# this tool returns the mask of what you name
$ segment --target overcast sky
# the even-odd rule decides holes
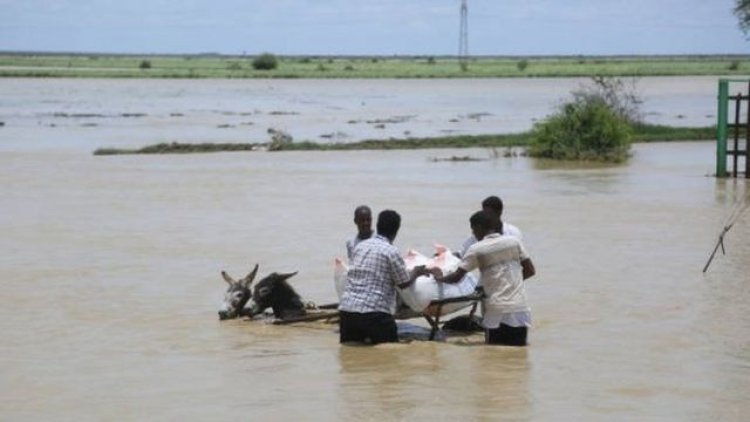
[[[0,51],[13,51],[147,53],[191,53],[254,54],[267,51],[278,54],[427,55],[453,55],[458,49],[461,0],[68,0],[0,0]],[[739,29],[732,13],[733,0],[468,0],[469,53],[473,55],[670,54],[744,54],[750,52],[750,43]]]

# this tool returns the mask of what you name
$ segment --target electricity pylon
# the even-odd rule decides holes
[[[461,69],[465,72],[468,68],[468,13],[467,0],[462,0],[460,12],[460,22],[459,41],[458,58]]]

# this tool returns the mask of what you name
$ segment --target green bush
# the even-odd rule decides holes
[[[279,63],[275,55],[268,53],[263,53],[253,59],[252,63],[252,67],[256,70],[272,70],[277,68]]]
[[[528,60],[524,59],[517,62],[517,68],[520,72],[524,72],[528,66],[529,64]]]
[[[139,65],[139,68],[142,69],[150,69],[152,66],[151,62],[148,60],[142,60]]]
[[[557,113],[534,125],[531,135],[531,140],[528,151],[530,156],[566,160],[621,162],[628,158],[632,133],[630,125],[621,117],[617,115],[608,104],[600,99],[590,99],[570,102],[563,105]]]

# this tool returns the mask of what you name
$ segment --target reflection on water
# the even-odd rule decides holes
[[[7,131],[1,127],[0,271],[3,290],[0,301],[0,415],[6,420],[57,419],[228,419],[238,417],[317,420],[457,420],[742,420],[750,411],[745,393],[750,390],[750,217],[740,218],[725,238],[726,255],[718,254],[705,276],[701,271],[729,214],[748,194],[746,181],[712,179],[714,148],[712,142],[635,145],[633,159],[621,166],[545,167],[524,156],[463,163],[429,161],[428,157],[458,155],[487,156],[484,150],[228,153],[182,156],[91,157],[92,138],[71,149],[55,133],[73,137],[79,129],[44,128]],[[484,197],[496,193],[505,199],[505,219],[519,227],[539,273],[526,284],[534,319],[529,348],[486,347],[471,338],[449,343],[414,342],[365,348],[339,346],[335,325],[281,326],[245,321],[218,321],[216,311],[226,286],[219,273],[244,274],[260,263],[259,277],[271,272],[300,271],[290,282],[305,299],[321,303],[334,301],[333,258],[345,254],[344,243],[355,231],[350,214],[358,204],[399,210],[404,221],[395,245],[429,252],[437,241],[456,248],[469,232],[468,219]],[[151,135],[159,126],[137,130]],[[26,148],[30,138],[42,143]]]
[[[444,349],[456,346],[421,342],[404,345],[380,345],[376,347],[360,347],[342,346],[339,351],[342,376],[339,397],[346,406],[344,412],[340,415],[342,419],[360,418],[366,420],[421,420],[439,418],[449,414],[454,419],[483,420],[496,420],[501,417],[510,420],[527,419],[530,415],[531,400],[528,389],[530,366],[527,348],[491,347],[476,344],[470,348],[460,348],[461,358]]]
[[[470,366],[476,386],[473,408],[477,411],[474,419],[493,420],[501,419],[512,420],[524,420],[529,419],[531,415],[532,395],[529,386],[529,376],[532,368],[528,358],[529,348],[497,347],[477,347],[470,361]]]
[[[392,419],[401,420],[410,418],[418,404],[411,392],[418,387],[418,378],[439,369],[434,350],[417,352],[414,348],[398,345],[384,345],[376,347],[364,347],[342,346],[339,351],[342,377],[338,396],[346,406],[341,417],[346,420],[358,419],[371,420]]]

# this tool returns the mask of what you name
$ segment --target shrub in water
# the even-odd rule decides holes
[[[639,124],[642,119],[640,108],[642,102],[637,89],[638,78],[622,79],[622,78],[603,76],[592,76],[590,85],[581,87],[571,93],[574,102],[593,102],[602,101],[616,114],[627,122],[633,125]]]
[[[608,104],[600,99],[579,100],[563,105],[557,113],[534,125],[528,152],[530,156],[567,160],[578,160],[620,162],[628,158],[629,153],[631,134],[631,129],[629,125],[621,116],[617,115]]]
[[[278,60],[275,55],[268,53],[263,53],[252,60],[252,65],[255,70],[272,70],[278,68]]]
[[[293,140],[292,136],[283,131],[272,128],[268,128],[268,132],[271,136],[271,142],[269,143],[268,150],[271,151],[280,151],[288,148],[292,144]]]

